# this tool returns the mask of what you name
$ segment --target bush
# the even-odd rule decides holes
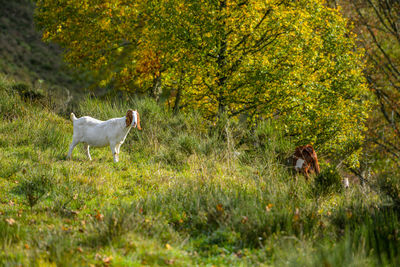
[[[198,150],[198,140],[194,137],[192,135],[188,135],[184,134],[183,135],[179,135],[178,139],[179,147],[180,145],[180,150],[189,155],[194,153],[194,152]]]
[[[0,78],[0,118],[1,118],[8,121],[12,121],[18,118],[22,115],[23,115],[25,110],[23,106],[24,106],[21,100],[18,95],[16,95],[10,90],[11,86],[7,80],[5,80],[1,75]]]
[[[339,192],[342,188],[342,180],[341,176],[338,171],[334,166],[329,166],[328,164],[328,167],[324,168],[319,175],[316,176],[314,182],[315,188],[315,192],[318,194],[326,194],[334,192]]]
[[[97,190],[91,185],[87,183],[81,183],[74,180],[69,177],[69,174],[65,174],[65,176],[56,183],[52,191],[52,195],[54,198],[54,203],[52,207],[52,211],[58,214],[63,217],[74,217],[78,214],[78,210],[82,209],[86,204],[88,202],[95,197],[95,195],[99,194]]]
[[[45,98],[45,94],[41,90],[33,89],[32,87],[25,83],[14,83],[11,88],[19,94],[23,100],[28,101],[41,101]]]
[[[400,177],[399,173],[391,172],[385,172],[379,177],[378,178],[378,185],[380,189],[383,193],[391,198],[396,208],[400,210]]]
[[[34,170],[32,173],[27,174],[15,191],[23,195],[26,199],[27,203],[31,209],[35,206],[42,197],[51,190],[53,185],[52,182],[52,177],[48,173],[44,173],[38,172]]]

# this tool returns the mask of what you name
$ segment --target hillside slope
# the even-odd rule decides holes
[[[33,19],[34,5],[31,0],[15,0],[11,1],[5,0],[0,0],[0,72],[10,77],[16,78],[20,81],[37,86],[39,80],[44,81],[47,86],[59,86],[74,90],[82,86],[82,81],[77,81],[77,77],[65,65],[62,60],[62,50],[53,44],[46,44],[41,41],[41,34],[35,28]]]
[[[121,150],[120,163],[114,164],[108,147],[91,149],[93,161],[87,160],[80,145],[73,153],[73,160],[64,160],[73,133],[71,122],[60,117],[40,103],[25,102],[12,91],[13,83],[0,76],[0,211],[0,266],[40,266],[54,264],[59,266],[106,265],[118,266],[161,265],[187,266],[192,265],[273,265],[278,266],[299,265],[360,266],[386,264],[398,265],[400,244],[397,230],[400,226],[397,211],[390,206],[387,198],[372,191],[355,186],[348,190],[340,189],[340,178],[334,168],[324,165],[322,175],[308,182],[301,176],[293,176],[282,162],[292,149],[291,142],[282,136],[278,125],[268,122],[261,124],[253,133],[237,122],[224,120],[213,127],[196,114],[174,116],[150,99],[130,99],[129,101],[86,99],[76,111],[76,116],[89,115],[101,119],[123,116],[128,108],[138,109],[141,115],[143,131],[132,130]]]

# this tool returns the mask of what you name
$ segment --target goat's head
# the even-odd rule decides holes
[[[138,111],[135,111],[136,115],[136,125],[138,130],[142,130],[142,129],[140,125],[140,117]]]
[[[126,127],[130,127],[132,123],[134,118],[133,115],[133,110],[129,109],[126,114]]]
[[[138,111],[128,110],[126,116],[126,127],[131,127],[129,126],[137,127],[138,130],[142,130],[141,126],[140,125],[140,117]]]

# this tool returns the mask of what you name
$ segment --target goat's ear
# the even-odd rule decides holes
[[[140,125],[140,117],[138,111],[135,111],[137,116],[137,121],[136,122],[137,128],[138,130],[142,130],[141,126]]]
[[[126,127],[128,127],[132,124],[133,118],[133,112],[132,110],[128,110],[126,114]]]

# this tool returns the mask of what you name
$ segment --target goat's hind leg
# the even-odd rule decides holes
[[[72,153],[72,152],[75,147],[79,142],[74,139],[73,139],[71,144],[70,145],[68,155],[67,154],[67,159],[71,159]]]
[[[85,143],[84,146],[86,153],[87,156],[89,160],[92,160],[89,149],[89,145]]]

